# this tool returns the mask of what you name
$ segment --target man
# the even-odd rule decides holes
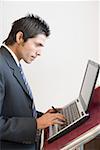
[[[33,15],[29,15],[27,16],[15,21],[13,24],[10,32],[7,39],[5,40],[0,49],[0,138],[1,150],[37,150],[38,148],[38,144],[37,146],[38,141],[39,131],[46,128],[50,125],[57,124],[62,124],[65,120],[63,116],[59,113],[52,113],[55,111],[51,109],[51,110],[46,111],[48,112],[43,114],[40,112],[36,111],[35,105],[33,100],[32,93],[28,84],[25,78],[25,76],[21,67],[20,60],[22,59],[28,64],[32,62],[36,57],[41,55],[41,49],[44,45],[47,38],[50,34],[49,26],[48,26],[46,22],[39,17]]]

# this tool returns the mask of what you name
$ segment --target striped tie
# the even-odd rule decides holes
[[[22,67],[20,63],[19,62],[19,66],[20,72],[21,74],[25,85],[31,98],[32,100],[33,98],[33,97],[31,89],[27,81],[24,73]],[[33,115],[36,119],[37,115],[36,108],[35,109],[34,99],[33,101],[33,108],[32,106],[33,111]]]

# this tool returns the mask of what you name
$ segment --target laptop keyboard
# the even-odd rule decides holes
[[[49,129],[49,137],[55,134],[59,131],[72,123],[79,118],[80,118],[80,116],[78,108],[76,102],[74,102],[65,108],[59,111],[59,113],[63,114],[66,120],[66,122],[62,125],[56,125],[58,124],[52,125]]]
[[[69,106],[62,110],[62,112],[59,112],[63,114],[66,119],[66,121],[64,125],[59,125],[58,127],[58,131],[62,129],[70,124],[79,118],[80,116],[78,108],[76,102],[73,102],[73,103],[69,105]]]

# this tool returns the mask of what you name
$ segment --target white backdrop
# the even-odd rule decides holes
[[[45,1],[38,2],[26,1],[0,1],[0,15],[1,13],[0,20],[0,45],[7,36],[10,30],[12,22],[17,19],[21,17],[26,15],[27,13],[31,13],[36,14],[40,16],[50,25],[51,31],[51,35],[47,41],[41,57],[36,60],[30,65],[28,65],[23,62],[23,66],[28,80],[32,89],[35,101],[36,106],[39,110],[44,111],[53,105],[56,107],[61,107],[69,102],[78,96],[84,73],[88,59],[91,59],[98,62],[99,60],[99,28],[98,30],[99,24],[99,5],[97,1],[56,1],[47,2]]]

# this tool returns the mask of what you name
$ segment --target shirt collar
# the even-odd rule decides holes
[[[4,46],[11,54],[15,61],[18,66],[19,66],[19,61],[17,57],[13,51],[6,45],[3,43],[2,46]]]

